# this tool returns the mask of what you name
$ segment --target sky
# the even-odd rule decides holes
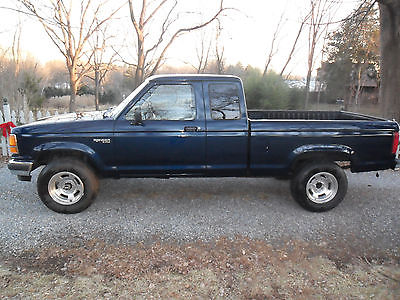
[[[222,21],[223,30],[221,40],[225,50],[224,54],[227,64],[235,64],[241,61],[242,65],[250,65],[263,69],[269,52],[272,38],[279,20],[283,14],[281,28],[276,43],[276,51],[271,63],[271,68],[279,73],[288,55],[300,24],[300,20],[306,13],[310,0],[225,0],[224,5],[234,9],[227,12]],[[1,7],[15,7],[15,0],[0,0],[0,47],[5,48],[10,47],[16,26],[20,22],[22,27],[21,48],[24,53],[34,57],[43,63],[54,60],[63,60],[62,56],[45,33],[42,27],[36,20]],[[188,34],[178,39],[167,53],[167,65],[181,66],[188,62],[196,64],[196,50],[200,47],[198,41],[202,32]],[[133,27],[129,20],[127,4],[120,11],[116,24],[111,29],[116,44],[120,45],[121,51],[128,61],[134,61],[134,38]],[[308,42],[306,29],[301,37],[293,60],[287,70],[293,75],[305,76],[307,68],[307,56]],[[197,15],[192,19],[205,19],[215,11],[219,1],[213,0],[188,0],[181,1],[183,10],[202,12],[202,18]],[[358,6],[358,0],[342,0],[340,5],[335,11],[334,19],[339,20],[349,15],[350,12]],[[120,5],[124,0],[109,1],[110,6]],[[81,0],[71,0],[74,5],[79,4]],[[316,67],[322,58],[316,57]],[[335,24],[329,29],[336,30]]]

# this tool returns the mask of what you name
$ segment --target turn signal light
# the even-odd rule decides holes
[[[10,134],[9,139],[10,152],[13,154],[18,154],[17,142],[16,135],[14,134]]]

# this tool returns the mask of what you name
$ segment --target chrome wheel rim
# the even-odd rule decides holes
[[[76,175],[70,172],[65,171],[54,174],[49,181],[48,186],[48,190],[49,194],[54,201],[60,204],[65,205],[72,205],[76,203],[83,197],[84,193],[84,186],[82,180]]]
[[[335,176],[330,173],[326,172],[320,172],[313,175],[308,181],[306,185],[306,189],[307,197],[313,202],[319,204],[325,203],[331,201],[336,195],[338,191],[338,182]]]

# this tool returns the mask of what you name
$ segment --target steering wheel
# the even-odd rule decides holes
[[[216,109],[212,109],[213,113],[214,111],[217,112],[218,112],[222,114],[222,119],[225,120],[226,119],[226,115],[222,110]]]

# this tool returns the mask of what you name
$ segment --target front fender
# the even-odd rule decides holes
[[[61,153],[64,155],[68,155],[69,154],[74,155],[79,154],[87,158],[96,168],[100,170],[104,168],[104,164],[102,160],[98,154],[90,147],[84,144],[75,142],[68,142],[59,141],[55,142],[49,142],[38,145],[33,148],[33,157],[35,161],[39,161],[45,158],[54,154]]]

